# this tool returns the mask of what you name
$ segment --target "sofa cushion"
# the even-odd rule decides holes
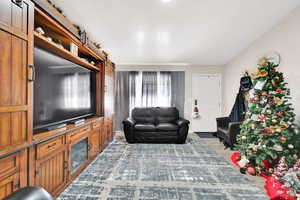
[[[147,123],[149,124],[137,124],[134,126],[134,130],[139,131],[148,132],[152,132],[156,131],[156,127],[152,124]]]
[[[178,130],[178,126],[176,124],[168,123],[159,123],[156,127],[157,130],[160,131],[176,131]]]
[[[156,116],[155,109],[153,108],[144,108],[140,107],[142,108],[134,108],[132,111],[132,117],[136,122],[137,123],[146,123],[155,124],[156,120]]]
[[[157,123],[175,123],[179,118],[179,112],[176,107],[157,107],[156,111],[157,115]]]

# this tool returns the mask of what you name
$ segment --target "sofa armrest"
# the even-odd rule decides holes
[[[179,118],[175,123],[180,127],[184,125],[186,125],[190,124],[190,121],[187,120],[182,118]]]
[[[229,127],[230,120],[229,117],[222,117],[220,118],[216,118],[217,126],[218,127],[225,127],[225,128]]]
[[[132,127],[136,124],[135,120],[131,118],[128,118],[122,122],[125,126],[128,125],[126,126],[131,126]]]

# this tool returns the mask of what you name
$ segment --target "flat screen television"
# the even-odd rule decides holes
[[[96,100],[95,92],[96,84],[96,75],[93,71],[71,62],[54,54],[37,47],[34,48],[34,60],[36,77],[34,83],[34,89],[33,129],[35,134],[43,130],[61,124],[67,123],[78,119],[94,115],[96,114],[95,102]]]

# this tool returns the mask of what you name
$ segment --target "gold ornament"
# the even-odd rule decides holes
[[[293,157],[296,161],[298,158],[299,157],[295,154],[294,153]]]
[[[253,123],[251,126],[251,129],[255,129],[256,127],[255,123],[254,125]]]
[[[281,128],[277,128],[276,131],[277,132],[279,133],[283,131],[282,130]]]
[[[276,119],[272,119],[273,124],[274,123],[277,123],[277,120]]]
[[[247,137],[245,136],[243,136],[241,137],[242,141],[246,141],[247,139]]]
[[[282,105],[283,102],[282,102],[281,98],[278,97],[274,97],[274,100],[275,104],[280,105]]]
[[[272,85],[275,86],[276,84],[275,80],[271,80]]]

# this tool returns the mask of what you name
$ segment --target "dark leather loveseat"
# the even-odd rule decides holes
[[[151,107],[149,108],[134,108],[132,111],[132,117],[127,119],[123,121],[125,136],[128,143],[176,143],[180,144],[185,143],[186,138],[188,133],[189,125],[190,121],[180,118],[179,117],[179,111],[174,107]]]

